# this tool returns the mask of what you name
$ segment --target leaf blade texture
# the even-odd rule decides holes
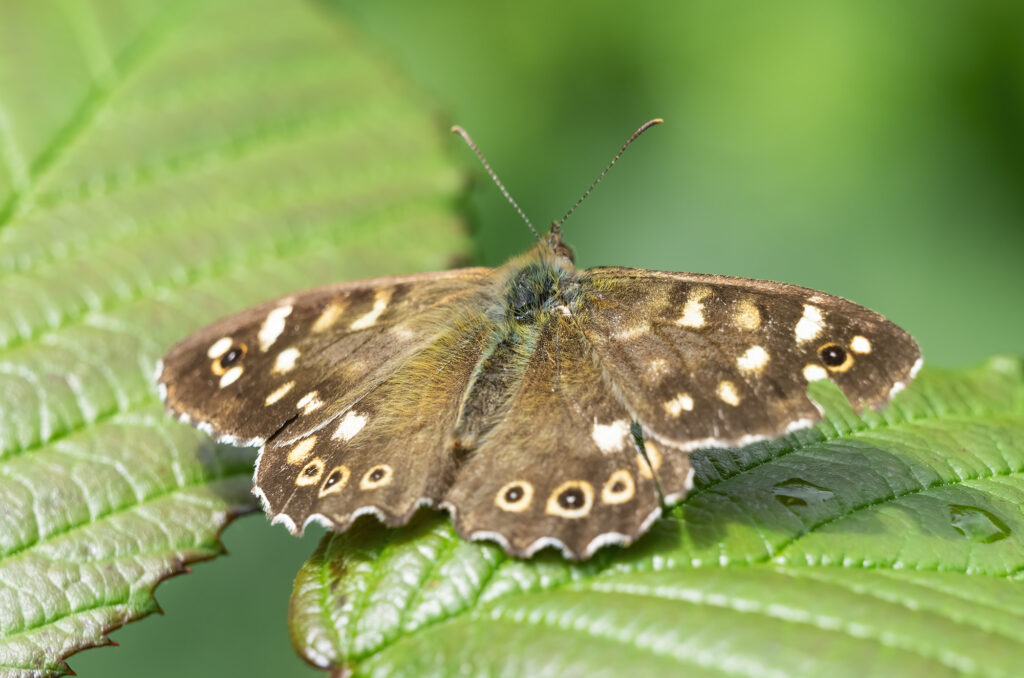
[[[812,391],[828,415],[818,427],[736,450],[712,450],[695,453],[696,491],[632,548],[602,550],[594,560],[574,566],[549,553],[527,562],[507,558],[497,547],[458,541],[444,517],[425,514],[405,530],[384,531],[368,522],[348,535],[327,535],[296,578],[291,611],[292,642],[308,662],[323,667],[342,667],[356,675],[657,675],[943,675],[1014,676],[1024,655],[1024,587],[1024,373],[1018,359],[998,358],[975,370],[945,371],[929,368],[882,413],[855,414],[835,388],[823,386]]]
[[[0,671],[14,676],[48,676],[69,671],[63,659],[82,648],[105,644],[108,631],[157,609],[152,589],[163,579],[222,551],[217,534],[234,515],[251,510],[252,451],[221,447],[163,414],[151,376],[157,360],[175,340],[224,314],[278,294],[349,278],[443,268],[468,245],[456,204],[464,178],[448,158],[447,136],[427,104],[337,17],[324,17],[313,5],[300,2],[217,0],[179,3],[10,3],[0,11],[0,398]]]

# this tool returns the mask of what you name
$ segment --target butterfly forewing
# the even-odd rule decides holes
[[[649,435],[680,450],[739,444],[776,436],[818,420],[822,415],[806,395],[809,382],[827,378],[838,384],[856,409],[879,406],[911,379],[920,363],[919,347],[907,333],[878,314],[843,299],[798,286],[739,278],[618,268],[594,268],[580,274],[585,301],[581,327],[627,406]]]
[[[307,291],[265,303],[220,320],[188,337],[171,349],[158,369],[161,393],[170,411],[226,442],[259,446],[294,418],[306,415],[306,422],[331,419],[348,404],[428,345],[455,307],[486,288],[492,272],[479,268],[345,283]]]

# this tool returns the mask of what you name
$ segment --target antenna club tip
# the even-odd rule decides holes
[[[655,118],[650,121],[650,124],[660,124],[664,122],[664,118]]]
[[[459,125],[452,125],[450,129],[450,132],[458,134],[462,132],[463,132],[463,128]]]

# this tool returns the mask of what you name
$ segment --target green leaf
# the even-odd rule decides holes
[[[463,180],[448,158],[449,138],[422,101],[342,24],[303,2],[236,0],[4,3],[0,8],[0,539],[0,674],[42,676],[66,672],[65,657],[79,649],[105,643],[107,631],[155,610],[153,587],[189,562],[219,554],[218,533],[231,517],[254,507],[250,494],[253,451],[213,447],[203,435],[164,416],[151,379],[155,362],[172,343],[220,315],[287,291],[343,279],[444,267],[468,246],[455,205]]]
[[[425,513],[406,529],[388,530],[365,522],[349,535],[328,534],[295,581],[291,616],[293,643],[307,660],[321,667],[342,666],[362,676],[502,675],[559,676],[684,675],[864,676],[1019,676],[1024,654],[1024,374],[1020,361],[1000,357],[979,369],[957,372],[928,369],[882,413],[855,414],[834,386],[814,389],[828,416],[819,427],[740,449],[696,452],[696,490],[631,549],[605,549],[591,561],[572,565],[549,553],[525,562],[507,558],[496,546],[459,541],[445,517]]]

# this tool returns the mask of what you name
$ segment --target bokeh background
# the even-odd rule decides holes
[[[541,228],[564,213],[637,125],[654,116],[667,121],[641,139],[565,227],[580,265],[614,264],[785,280],[843,295],[884,313],[917,336],[929,365],[950,367],[974,363],[996,352],[1021,354],[1024,343],[1024,7],[1018,0],[862,0],[760,3],[716,0],[624,3],[602,1],[479,3],[450,0],[366,2],[324,1],[325,21],[355,22],[384,58],[397,64],[438,104],[438,126],[459,122],[472,133],[523,208]],[[317,544],[318,529],[297,541],[257,516],[242,520],[224,534],[231,554],[162,585],[156,594],[166,613],[113,634],[122,647],[89,651],[70,660],[79,676],[316,675],[293,654],[287,636],[287,603],[293,574]],[[495,265],[532,244],[528,231],[475,164],[472,154],[453,136],[452,147],[477,179],[470,203],[480,263]]]

